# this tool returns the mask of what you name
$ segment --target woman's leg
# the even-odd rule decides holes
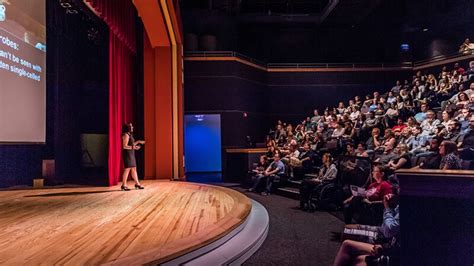
[[[129,173],[130,173],[130,169],[132,168],[125,168],[122,175],[122,186],[126,186]]]
[[[132,167],[134,168],[131,168],[131,174],[134,181],[136,185],[140,185],[140,184],[137,173],[136,167]]]
[[[342,244],[337,254],[334,262],[334,266],[350,265],[360,261],[355,261],[359,256],[366,255],[370,255],[374,245],[366,243],[350,240],[345,240]]]

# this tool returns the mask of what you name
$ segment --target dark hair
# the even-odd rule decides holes
[[[457,146],[455,142],[451,141],[448,141],[446,140],[442,142],[444,145],[445,152],[443,153],[446,155],[452,153],[457,153]]]
[[[127,122],[123,124],[122,129],[122,134],[129,133],[131,132],[131,122]]]
[[[383,175],[382,179],[385,180],[386,180],[386,174],[387,168],[381,164],[375,164],[374,163],[373,168],[378,168]]]

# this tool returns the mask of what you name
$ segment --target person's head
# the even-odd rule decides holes
[[[384,133],[384,137],[385,139],[389,139],[394,137],[394,134],[392,130],[390,129],[385,129]]]
[[[273,157],[274,161],[277,162],[280,160],[281,156],[279,152],[275,152],[274,156]]]
[[[380,129],[378,128],[373,128],[372,131],[372,136],[379,136],[380,134]]]
[[[397,86],[401,85],[401,84],[400,80],[397,80],[396,83]]]
[[[344,108],[344,104],[342,101],[340,103],[339,101],[338,108]]]
[[[411,131],[410,128],[406,127],[404,128],[403,129],[401,133],[401,135],[405,137],[409,137],[411,135]]]
[[[403,154],[408,153],[408,149],[409,150],[407,145],[405,144],[398,144],[397,148],[398,154],[401,154],[399,155]]]
[[[259,161],[261,164],[265,164],[267,161],[267,156],[266,155],[262,155],[259,157]]]
[[[422,103],[420,107],[421,111],[422,112],[426,112],[428,109],[428,107],[426,103],[423,103],[423,105]]]
[[[347,153],[352,154],[354,151],[354,145],[351,143],[347,143],[346,147]]]
[[[313,113],[316,117],[317,116],[319,115],[319,111],[316,109],[314,109]]]
[[[474,90],[474,82],[470,84],[470,89],[473,90]],[[474,65],[471,67],[474,68]],[[474,61],[473,60],[473,62],[474,62]]]
[[[372,177],[377,181],[375,182],[380,182],[384,180],[385,178],[385,167],[384,167],[381,165],[374,165],[372,169]]]
[[[472,103],[474,103],[474,93],[472,93],[469,98],[469,101]]]
[[[407,120],[407,124],[412,127],[413,126],[415,126],[417,124],[415,118],[413,117],[409,117]]]
[[[458,69],[460,67],[459,64],[460,63],[455,63],[454,65],[454,69]]]
[[[422,128],[419,126],[415,126],[414,128],[413,126],[412,134],[416,136],[420,134],[422,132]]]
[[[305,150],[306,152],[310,150],[310,144],[307,140],[303,145],[304,152]]]
[[[332,157],[330,153],[324,153],[322,159],[323,164],[330,164],[332,161]]]
[[[469,67],[472,68],[474,68],[474,61],[470,61],[469,63]],[[471,84],[472,84],[472,83],[471,82]]]
[[[404,123],[403,119],[400,117],[398,117],[397,120],[397,125],[403,125]]]
[[[387,142],[385,145],[384,153],[385,151],[385,153],[389,153],[394,150],[394,143],[392,142]]]
[[[467,101],[468,99],[468,97],[466,93],[462,92],[461,91],[458,95],[458,101]]]
[[[373,94],[374,98],[378,98],[380,95],[381,94],[377,91],[373,92]]]
[[[363,143],[358,143],[357,148],[358,151],[360,152],[364,152],[365,151],[365,147]]]
[[[277,124],[276,128],[279,132],[282,128],[282,125],[281,124]]]
[[[446,110],[442,112],[442,118],[444,122],[445,120],[445,122],[450,120],[450,118],[451,118],[449,114]]]
[[[461,116],[462,118],[466,118],[469,117],[470,111],[468,108],[465,108],[461,109]]]
[[[455,142],[446,140],[440,144],[439,153],[443,156],[445,156],[451,153],[456,153],[457,151],[457,146]]]
[[[455,132],[459,130],[460,128],[460,122],[457,120],[450,120],[448,123],[447,128],[448,132]]]
[[[440,144],[440,139],[436,138],[432,138],[429,142],[429,150],[432,151],[438,151]]]
[[[354,99],[356,102],[360,101],[360,96],[358,95],[354,97]]]
[[[289,146],[291,152],[293,152],[297,149],[297,145],[295,144],[291,144],[290,147]]]
[[[435,118],[435,114],[432,110],[428,110],[426,113],[426,117],[429,121],[434,119]]]
[[[469,126],[471,130],[474,130],[474,114],[472,117],[471,115],[469,122]]]
[[[122,134],[127,133],[132,133],[134,128],[131,122],[127,122],[123,124],[122,129]]]

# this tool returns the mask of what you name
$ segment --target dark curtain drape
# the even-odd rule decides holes
[[[118,184],[120,178],[121,162],[121,128],[123,123],[132,121],[133,117],[133,105],[134,73],[136,50],[136,37],[135,20],[137,15],[133,3],[129,0],[85,0],[95,13],[106,22],[110,30],[109,39],[109,144],[108,165],[109,185],[112,186]]]

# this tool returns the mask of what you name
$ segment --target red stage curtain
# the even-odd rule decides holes
[[[132,122],[133,114],[133,89],[134,79],[133,75],[135,61],[136,43],[135,20],[137,16],[135,8],[133,4],[130,0],[86,0],[85,2],[89,5],[96,14],[104,20],[109,27],[110,31],[109,38],[109,156],[108,164],[109,184],[111,186],[115,185],[120,181],[121,161],[121,128],[124,122]]]
[[[115,34],[131,51],[136,52],[136,37],[135,20],[137,16],[135,7],[131,1],[132,0],[84,0],[93,10],[98,16],[104,20],[110,29],[111,33]]]
[[[133,114],[133,95],[132,91],[133,83],[133,69],[134,55],[115,34],[111,34],[109,38],[109,157],[108,163],[109,183],[110,186],[116,185],[119,181],[120,177],[121,163],[121,129],[124,122],[132,122]]]

